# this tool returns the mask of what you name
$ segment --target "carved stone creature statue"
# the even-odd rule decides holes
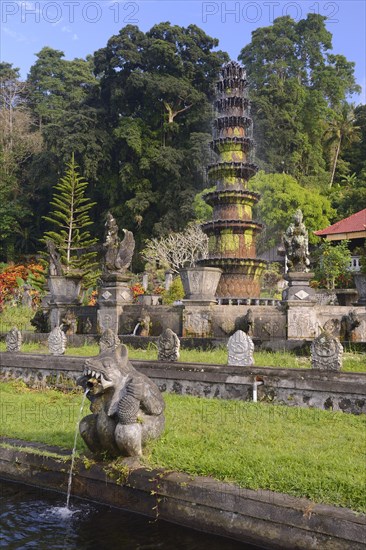
[[[128,352],[126,346],[122,345],[114,350],[106,350],[98,356],[85,360],[83,376],[78,379],[78,384],[88,391],[87,395],[91,402],[90,410],[94,413],[82,419],[79,426],[80,433],[90,450],[95,453],[101,453],[106,451],[113,456],[138,456],[142,454],[142,447],[149,438],[156,438],[163,432],[165,419],[163,413],[165,405],[161,394],[157,386],[146,376],[136,371],[128,359]]]
[[[45,333],[49,332],[49,319],[48,312],[41,309],[38,309],[35,314],[33,318],[30,320],[30,324],[35,327],[36,331],[36,332]]]
[[[252,337],[254,334],[254,318],[252,309],[249,308],[244,316],[237,319],[235,323],[235,330],[242,330],[248,335]]]
[[[308,232],[303,222],[303,216],[302,212],[299,208],[294,215],[294,222],[289,225],[283,237],[284,245],[287,257],[288,269],[291,272],[308,272],[310,263],[308,245]]]
[[[120,340],[118,336],[112,329],[108,328],[103,332],[103,333],[100,339],[99,344],[100,352],[103,352],[109,350],[115,350],[120,344]]]
[[[353,341],[353,333],[356,328],[360,326],[361,322],[355,310],[351,310],[348,314],[343,316],[341,320],[340,336],[343,341]]]
[[[56,326],[50,333],[48,338],[48,342],[49,352],[53,355],[62,355],[65,353],[66,347],[67,338],[65,334],[60,326]]]
[[[6,346],[6,350],[9,352],[19,352],[21,347],[22,340],[22,336],[21,333],[17,327],[13,327],[7,334],[5,338]]]
[[[54,276],[63,276],[63,271],[59,253],[57,252],[55,242],[50,239],[46,240],[46,245],[49,255],[49,275]]]
[[[117,273],[123,273],[127,270],[131,263],[135,245],[134,237],[132,232],[125,229],[123,229],[125,235],[123,241],[121,241],[118,235],[118,226],[114,217],[108,212],[105,225],[106,229],[105,241],[103,245],[105,251],[104,262],[104,274]]]
[[[166,328],[159,337],[157,342],[158,348],[158,360],[165,361],[176,361],[179,359],[180,341],[177,335],[170,328]]]
[[[62,317],[63,329],[67,336],[68,335],[72,335],[76,334],[77,330],[77,318],[75,315],[75,313],[70,310],[67,310],[63,318]]]

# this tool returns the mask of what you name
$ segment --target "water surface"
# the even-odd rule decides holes
[[[0,480],[0,547],[9,550],[33,549],[38,550],[188,550],[251,550],[252,546],[216,536],[206,534],[159,520],[155,521],[140,515],[72,497],[70,511],[66,507],[66,497],[62,494],[7,481]]]

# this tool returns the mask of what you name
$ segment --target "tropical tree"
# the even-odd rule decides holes
[[[326,145],[328,146],[330,153],[330,163],[331,171],[329,185],[330,189],[333,184],[342,145],[349,145],[360,140],[360,127],[355,125],[355,118],[354,105],[343,102],[339,109],[332,112],[333,117],[329,122],[326,131]]]
[[[60,259],[65,275],[79,274],[84,276],[96,268],[96,251],[90,249],[96,244],[97,239],[91,237],[90,232],[86,228],[92,225],[90,217],[90,209],[95,205],[84,194],[89,183],[79,174],[78,167],[72,154],[71,160],[68,164],[65,174],[55,186],[51,203],[52,209],[49,215],[44,218],[55,228],[44,233],[43,242],[52,241],[60,255]]]
[[[111,37],[106,47],[95,52],[96,73],[101,83],[101,97],[107,108],[106,116],[114,141],[109,172],[104,174],[104,183],[101,187],[103,202],[114,206],[114,213],[117,218],[122,218],[124,225],[137,227],[137,246],[141,246],[146,238],[179,231],[194,217],[193,200],[197,192],[205,186],[204,166],[209,162],[210,153],[208,143],[211,138],[212,100],[212,84],[222,63],[227,59],[227,54],[212,50],[218,45],[218,41],[209,37],[198,27],[190,24],[187,28],[161,23],[144,33],[134,26],[128,25],[121,30],[118,35]]]
[[[335,245],[329,241],[324,241],[318,249],[315,273],[316,279],[320,281],[324,280],[326,283],[326,289],[333,290],[336,286],[336,280],[342,275],[348,273],[351,261],[351,254],[348,247],[348,241],[343,241],[340,243]]]
[[[251,94],[255,124],[255,137],[258,145],[257,154],[261,166],[272,172],[286,172],[300,179],[306,177],[321,176],[327,168],[327,152],[324,148],[323,137],[327,127],[327,120],[333,118],[332,113],[344,101],[347,94],[357,92],[361,89],[355,84],[354,65],[343,56],[330,53],[332,46],[332,36],[325,26],[326,17],[316,14],[308,14],[306,18],[297,22],[288,16],[280,17],[274,20],[273,25],[256,29],[252,34],[252,42],[242,49],[239,58],[245,65],[251,87]]]
[[[25,83],[20,80],[19,71],[9,63],[3,62],[0,65],[0,241],[5,257],[9,260],[14,260],[15,253],[14,246],[15,233],[22,227],[27,219],[31,219],[31,212],[28,206],[29,191],[24,183],[26,169],[30,158],[42,148],[42,139],[40,134],[34,126],[32,114],[27,105],[27,88]]]
[[[320,194],[319,190],[315,188],[304,188],[292,176],[285,174],[267,174],[261,170],[256,176],[249,181],[251,189],[261,194],[261,199],[255,209],[254,217],[265,224],[264,230],[258,240],[258,248],[259,252],[267,250],[281,242],[282,235],[291,222],[294,213],[298,208],[302,210],[306,227],[309,233],[309,242],[315,244],[319,239],[312,233],[317,229],[328,226],[335,213],[328,198]]]

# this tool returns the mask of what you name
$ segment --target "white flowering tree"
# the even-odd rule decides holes
[[[151,265],[158,265],[162,268],[169,269],[176,273],[183,267],[192,267],[200,259],[206,258],[208,254],[208,238],[198,224],[192,223],[187,226],[185,231],[177,233],[172,233],[165,237],[150,239],[146,241],[146,245],[142,253],[143,258]]]

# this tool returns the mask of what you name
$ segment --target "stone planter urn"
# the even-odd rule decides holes
[[[362,306],[366,305],[366,273],[355,273],[354,276],[355,285],[358,292],[359,297],[358,300],[355,305]]]
[[[48,286],[51,296],[51,303],[77,304],[80,302],[79,297],[81,289],[82,277],[80,276],[62,276],[52,275],[48,277]]]
[[[196,266],[198,267],[184,268],[179,271],[182,282],[186,300],[193,301],[213,302],[216,300],[215,295],[218,284],[221,276],[222,270],[218,268],[202,266]]]

